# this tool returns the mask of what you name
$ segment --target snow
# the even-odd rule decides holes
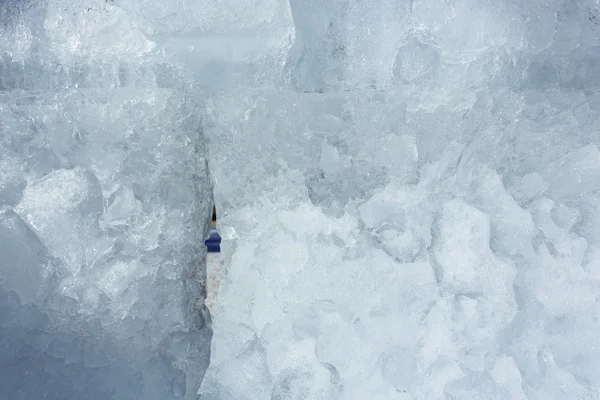
[[[51,0],[0,6],[0,343],[0,398],[70,398],[246,400],[269,399],[600,399],[600,298],[600,236],[596,228],[600,219],[599,6],[596,0],[507,1],[227,0],[221,2],[130,0],[72,2]],[[222,243],[220,289],[208,298],[214,326],[205,307],[204,238],[208,230],[213,188]]]

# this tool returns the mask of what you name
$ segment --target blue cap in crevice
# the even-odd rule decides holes
[[[211,230],[208,239],[205,240],[205,245],[207,246],[207,250],[209,253],[216,252],[220,252],[220,248],[221,238],[216,229],[216,225],[214,220],[211,225]]]

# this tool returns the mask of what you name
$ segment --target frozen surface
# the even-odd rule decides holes
[[[142,399],[194,396],[205,368],[209,325],[188,304],[203,297],[202,274],[196,275],[210,206],[202,134],[207,140],[225,262],[215,320],[211,362],[198,392],[202,400],[600,399],[600,94],[600,18],[597,0],[501,1],[457,0],[258,0],[188,1],[131,0],[66,2],[47,0],[40,7],[33,0],[0,12],[1,241],[1,356],[0,393],[9,399],[47,397]]]
[[[203,243],[212,210],[211,189],[201,133],[199,105],[178,88],[157,81],[158,62],[148,53],[155,45],[140,31],[133,28],[124,10],[105,8],[104,1],[74,6],[51,1],[45,4],[1,2],[0,14],[0,400],[63,399],[67,400],[194,399],[209,360],[211,328],[205,304],[205,248]]]

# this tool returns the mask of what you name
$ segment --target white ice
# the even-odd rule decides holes
[[[362,1],[289,1],[295,38],[280,69],[281,77],[257,86],[254,82],[211,97],[206,103],[205,134],[208,138],[226,265],[215,316],[211,363],[200,391],[201,399],[600,399],[600,327],[599,234],[600,132],[600,68],[598,3],[590,2]]]

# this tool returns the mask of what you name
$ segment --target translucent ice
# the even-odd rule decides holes
[[[4,3],[0,4],[0,137],[0,399],[194,399],[209,360],[210,322],[203,300],[205,293],[204,242],[211,211],[211,191],[200,125],[200,106],[182,91],[158,83],[149,54],[155,43],[133,24],[123,9],[92,1],[84,7],[50,1],[44,5]]]
[[[97,1],[71,2],[52,0],[5,8],[0,15],[0,151],[0,237],[3,241],[0,286],[1,394],[13,398],[49,397],[96,398],[192,398],[205,369],[208,334],[200,305],[188,302],[202,298],[202,276],[197,273],[209,195],[202,137],[207,137],[225,264],[218,300],[211,363],[198,392],[202,400],[321,399],[600,399],[600,233],[600,113],[600,19],[598,1],[356,0]]]

